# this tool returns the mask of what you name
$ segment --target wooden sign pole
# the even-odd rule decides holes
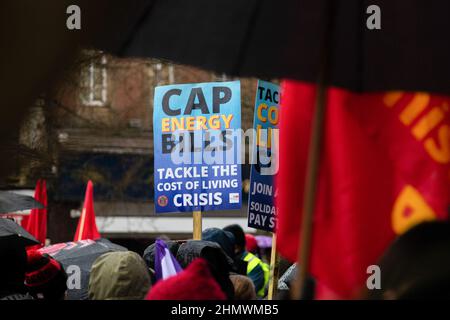
[[[299,270],[292,284],[291,293],[291,299],[298,300],[307,295],[305,286],[310,267],[313,226],[313,217],[314,213],[319,166],[321,155],[322,137],[324,129],[324,120],[326,112],[327,92],[330,65],[331,47],[333,32],[335,7],[332,1],[327,3],[325,10],[325,18],[326,26],[325,33],[323,37],[323,47],[321,51],[321,63],[317,83],[317,88],[315,100],[315,107],[311,132],[310,143],[308,153],[303,204],[303,213],[299,238],[297,265]]]
[[[268,291],[268,300],[273,300],[276,295],[278,286],[279,270],[279,256],[276,249],[276,234],[274,233],[273,232],[272,241],[271,259],[270,264],[270,279]]]
[[[312,240],[313,218],[315,202],[319,167],[322,135],[324,127],[324,117],[326,110],[326,86],[323,79],[318,84],[316,96],[316,102],[312,128],[310,144],[309,148],[303,204],[303,211],[301,229],[299,241],[297,265],[299,266],[299,271],[296,276],[295,280],[292,285],[291,298],[298,301],[303,296],[307,277],[309,272],[310,264]]]
[[[193,240],[201,240],[202,230],[202,218],[201,211],[194,211],[193,214]]]

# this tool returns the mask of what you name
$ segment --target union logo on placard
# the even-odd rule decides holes
[[[167,196],[163,195],[162,195],[158,197],[157,201],[158,205],[163,207],[167,206],[168,202],[168,200]]]
[[[239,203],[239,199],[240,199],[239,193],[230,193],[229,196],[229,203],[232,204]]]

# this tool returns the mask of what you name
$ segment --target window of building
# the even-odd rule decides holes
[[[153,67],[154,77],[156,86],[162,85],[173,84],[175,83],[175,70],[174,65],[171,64],[155,63]]]
[[[107,59],[105,55],[102,55],[98,57],[94,57],[87,67],[82,71],[81,96],[81,100],[83,105],[90,106],[105,106],[107,102],[107,87],[108,83],[107,64]]]

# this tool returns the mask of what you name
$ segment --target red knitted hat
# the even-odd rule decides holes
[[[62,269],[60,263],[54,259],[48,256],[43,254],[36,250],[29,250],[27,253],[28,257],[27,270],[25,276],[25,285],[28,287],[36,287],[41,286],[46,284],[54,278]]]
[[[255,252],[257,251],[258,247],[256,239],[253,235],[249,234],[245,234],[246,244],[246,250],[250,252]]]
[[[212,276],[207,263],[203,258],[197,258],[182,272],[165,280],[162,280],[156,283],[147,294],[145,300],[226,300],[226,296],[222,291],[219,285]]]

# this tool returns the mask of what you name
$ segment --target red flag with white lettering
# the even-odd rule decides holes
[[[450,200],[450,119],[449,112],[450,98],[426,93],[398,92],[356,94],[342,89],[330,88],[328,92],[313,227],[311,273],[325,286],[344,298],[354,297],[367,279],[367,266],[374,264],[392,240],[419,222],[447,217]],[[280,167],[277,180],[278,192],[277,205],[278,209],[277,236],[280,253],[294,262],[297,257],[306,166],[316,89],[314,85],[292,81],[284,81],[282,88],[282,104],[280,120]]]

